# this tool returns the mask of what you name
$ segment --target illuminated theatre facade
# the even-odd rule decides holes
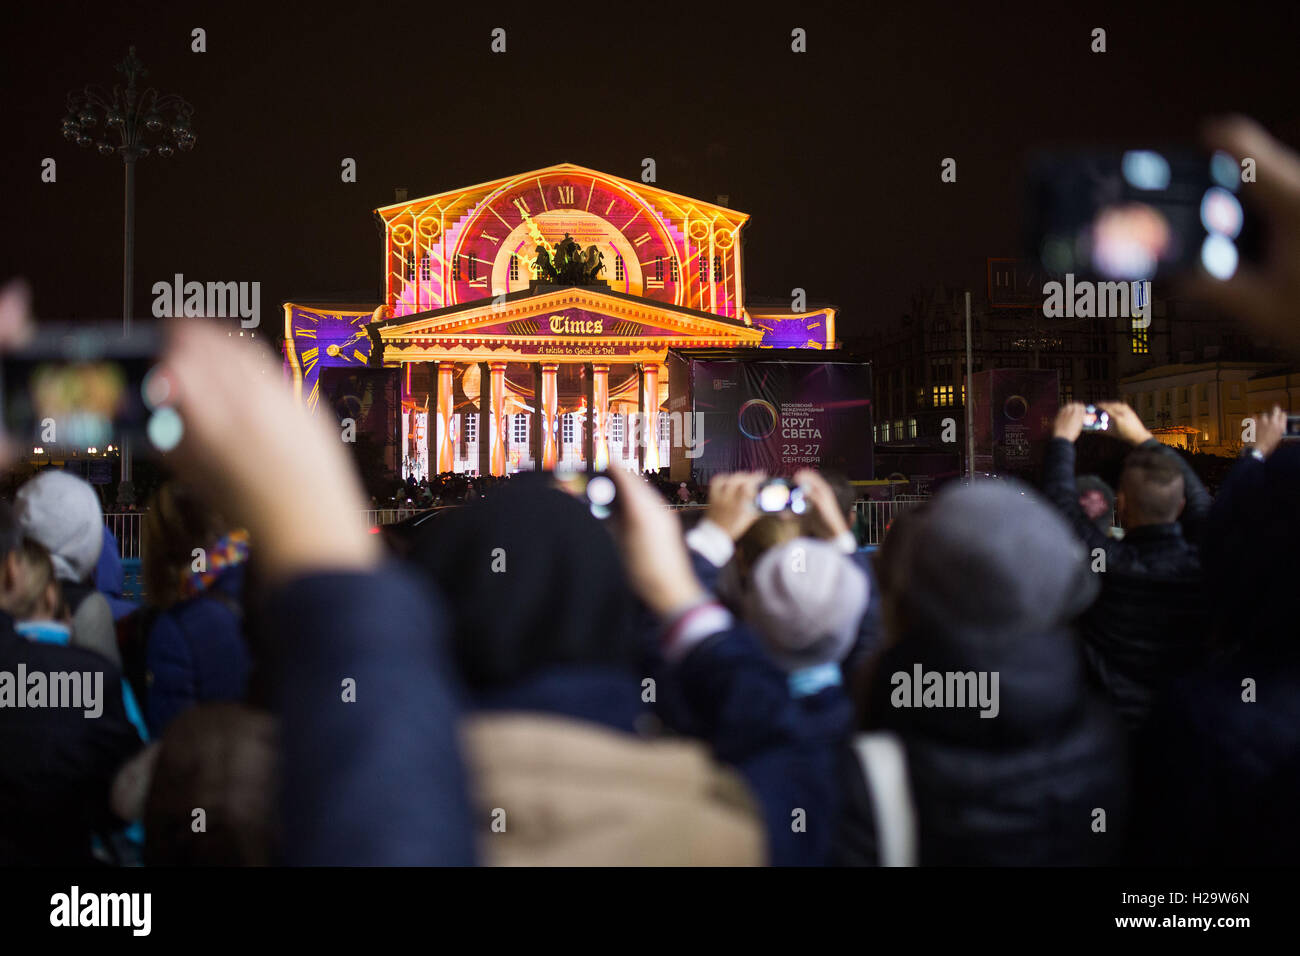
[[[405,477],[455,471],[498,475],[535,469],[580,470],[613,466],[650,470],[669,465],[690,442],[689,425],[672,408],[686,408],[666,369],[669,349],[835,348],[834,309],[804,311],[746,308],[741,236],[749,217],[735,210],[570,164],[564,164],[375,209],[383,228],[384,302],[377,304],[285,303],[285,359],[297,395],[311,408],[334,403],[332,384],[381,369],[391,370],[394,413],[384,417],[385,442],[397,447],[394,463]],[[568,285],[560,260],[579,270],[603,263],[597,281]]]

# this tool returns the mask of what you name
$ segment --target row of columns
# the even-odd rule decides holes
[[[496,475],[506,474],[507,454],[506,388],[505,381],[506,361],[481,362],[482,381],[488,381],[488,398],[486,404],[480,392],[480,412],[489,411],[490,415],[479,420],[480,472]],[[554,470],[558,462],[559,449],[555,428],[558,410],[558,362],[534,362],[534,461],[540,470]],[[584,434],[584,449],[588,472],[607,469],[609,463],[608,423],[609,419],[609,363],[588,363],[585,390],[588,419]],[[638,401],[646,440],[638,446],[638,460],[642,470],[653,471],[660,467],[658,444],[658,413],[659,365],[654,363],[639,364]],[[451,417],[454,413],[454,362],[436,362],[437,370],[435,451],[436,474],[454,470],[454,450],[451,440]]]

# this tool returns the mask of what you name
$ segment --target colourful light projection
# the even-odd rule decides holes
[[[553,244],[568,233],[584,248],[594,244],[605,256],[604,280],[616,291],[734,318],[744,317],[738,234],[750,217],[729,209],[570,164],[561,164],[488,183],[387,206],[376,211],[385,226],[385,296],[393,316],[399,317],[526,289],[536,275],[534,261],[538,245],[553,252]]]
[[[545,383],[555,365],[603,361],[640,367],[642,379],[653,382],[669,348],[835,348],[834,309],[796,314],[778,309],[745,309],[740,236],[750,217],[744,213],[568,163],[375,209],[384,229],[382,304],[285,304],[285,363],[298,397],[314,410],[320,402],[320,369],[364,365],[404,366],[402,396],[412,415],[426,414],[411,393],[411,366],[438,361],[437,412],[419,427],[444,436],[435,442],[438,469],[446,467],[446,439],[456,426],[448,410],[452,368],[481,362],[538,363]],[[594,286],[555,286],[537,282],[537,248],[552,253],[567,234],[585,251],[594,246],[603,256],[604,270]],[[492,468],[500,467],[505,440],[494,429]],[[602,448],[607,425],[599,413],[595,419]],[[543,456],[549,460],[553,435],[542,440]],[[616,402],[623,391],[601,381]],[[496,398],[509,389],[498,380],[492,390]],[[381,345],[382,357],[372,354],[372,341]],[[503,369],[495,378],[509,380]]]

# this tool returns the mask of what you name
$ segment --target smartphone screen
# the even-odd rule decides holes
[[[15,440],[40,447],[86,450],[105,447],[114,441],[148,435],[153,415],[144,395],[144,381],[156,363],[160,332],[153,326],[143,325],[124,338],[119,324],[73,326],[43,322],[30,344],[5,355],[0,370],[0,397],[4,427]]]
[[[1058,275],[1070,274],[1109,281],[1136,281],[1199,273],[1226,280],[1238,272],[1242,262],[1257,260],[1260,247],[1258,228],[1241,201],[1241,166],[1228,154],[1185,149],[1152,149],[1108,150],[1040,156],[1031,163],[1029,179],[1029,247],[1048,273]]]

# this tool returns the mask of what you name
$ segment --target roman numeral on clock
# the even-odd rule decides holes
[[[635,246],[640,247],[651,239],[650,234],[646,232],[633,241]]]
[[[526,218],[530,215],[530,211],[525,199],[522,197],[516,197],[513,201],[521,216]]]
[[[493,243],[499,242],[498,238],[485,231],[481,231],[481,237],[486,239]]]
[[[558,201],[562,203],[569,204],[573,203],[574,199],[574,187],[570,185],[561,185],[557,187]]]

